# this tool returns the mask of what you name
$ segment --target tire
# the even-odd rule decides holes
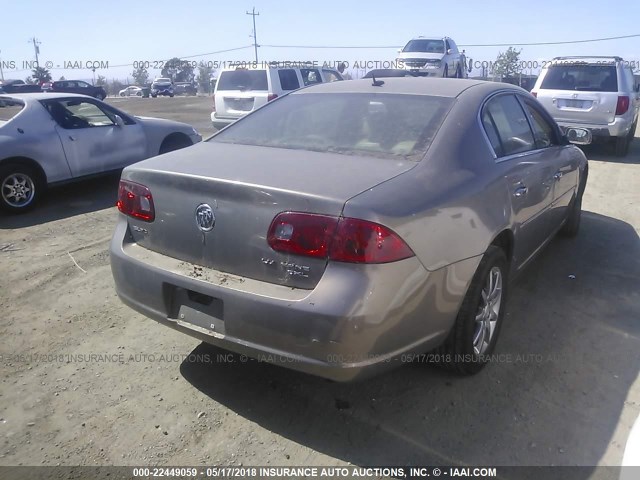
[[[560,228],[559,234],[564,237],[572,238],[578,235],[580,225],[581,217],[582,194],[580,192],[577,197],[573,200],[570,212],[568,217],[561,229]]]
[[[181,136],[170,136],[166,138],[161,145],[159,152],[159,154],[162,154],[181,149],[192,145],[191,141],[188,137],[180,135]]]
[[[157,95],[153,95],[152,93],[151,97],[153,98],[157,98]]]
[[[630,141],[629,134],[624,136],[615,138],[615,154],[619,157],[623,157],[627,155],[629,149]]]
[[[125,95],[126,94],[122,93],[118,95],[121,97],[125,97]]]
[[[44,192],[45,188],[45,184],[40,176],[36,171],[29,167],[16,164],[9,164],[4,166],[0,167],[0,208],[8,212],[15,213],[23,213],[32,209],[36,204]]]
[[[448,78],[448,65],[445,64],[445,66],[443,72],[443,78]]]
[[[443,345],[435,351],[442,367],[463,375],[471,375],[480,371],[486,364],[495,347],[503,321],[507,295],[509,265],[504,252],[501,248],[492,245],[486,251],[476,271],[460,308],[453,327]],[[488,305],[485,296],[493,297]]]
[[[171,99],[172,98],[174,97],[174,94],[171,94],[169,95]]]
[[[137,91],[136,96],[141,97],[142,96],[142,92],[138,92]]]

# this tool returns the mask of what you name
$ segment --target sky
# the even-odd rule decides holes
[[[0,14],[0,63],[5,78],[24,78],[30,75],[28,63],[35,60],[33,44],[29,40],[35,36],[40,42],[40,64],[50,68],[54,80],[60,77],[91,80],[94,74],[86,65],[98,67],[95,74],[123,81],[131,80],[134,62],[149,62],[150,77],[159,76],[160,71],[152,69],[171,57],[185,57],[232,49],[238,50],[189,58],[210,65],[254,60],[252,16],[245,14],[255,6],[259,61],[311,61],[333,65],[343,60],[356,75],[355,62],[372,67],[394,60],[398,49],[414,36],[449,36],[465,48],[467,57],[479,66],[482,61],[492,61],[508,47],[481,47],[472,45],[571,41],[640,34],[640,0],[623,0],[615,3],[615,8],[603,8],[602,2],[593,0],[477,1],[367,1],[323,0],[315,2],[280,0],[248,0],[244,3],[207,0],[138,2],[118,0],[99,2],[84,0],[65,0],[61,2],[23,0],[19,2],[4,2]],[[527,72],[535,73],[535,65],[556,56],[571,55],[615,55],[640,62],[640,36],[633,38],[587,43],[541,46],[518,46]],[[308,48],[309,46],[386,47],[391,48]],[[475,69],[470,75],[479,75],[481,70]]]

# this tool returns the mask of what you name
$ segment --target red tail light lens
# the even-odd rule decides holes
[[[617,100],[617,103],[615,115],[621,115],[625,114],[628,110],[630,104],[630,100],[629,96],[619,96]]]
[[[331,259],[329,260],[353,263],[387,263],[400,260],[414,256],[413,251],[398,235],[386,227],[372,222],[353,218],[341,218],[314,214],[285,212],[276,216],[268,230],[267,241],[274,250],[289,254]]]
[[[215,95],[216,94],[212,95],[212,101],[213,103],[212,108],[215,113],[216,109],[215,100]]]
[[[269,102],[276,99],[279,96],[276,94],[269,94],[267,98],[268,103]]]
[[[119,186],[117,206],[119,211],[129,216],[149,222],[153,221],[155,217],[154,203],[151,192],[146,186],[126,180],[120,180]]]
[[[389,263],[414,256],[414,252],[410,248],[399,236],[386,227],[375,223],[353,218],[340,218],[337,231],[330,252],[330,260],[354,263]]]
[[[532,95],[533,96],[536,98],[537,98],[537,92],[530,92]]]
[[[275,250],[285,253],[321,258],[327,258],[330,245],[338,223],[338,217],[300,213],[281,213],[274,218],[269,229],[267,237],[268,244]]]

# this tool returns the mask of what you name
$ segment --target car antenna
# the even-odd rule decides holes
[[[375,76],[376,75],[372,73],[372,86],[374,86],[378,87],[384,85],[384,81],[380,80],[376,80]]]

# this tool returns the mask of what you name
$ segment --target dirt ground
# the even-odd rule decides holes
[[[115,206],[118,176],[112,176],[52,191],[42,206],[25,216],[0,216],[0,384],[0,465],[381,465],[619,465],[628,433],[640,410],[640,192],[640,141],[637,137],[628,158],[618,160],[608,148],[589,147],[590,171],[580,235],[574,240],[555,239],[511,289],[506,319],[496,353],[504,356],[472,378],[455,377],[429,365],[408,365],[368,381],[342,385],[258,362],[226,362],[222,352],[160,325],[123,306],[115,294],[107,249],[117,215]],[[111,99],[124,111],[189,121],[205,135],[213,131],[209,124],[210,98]]]

